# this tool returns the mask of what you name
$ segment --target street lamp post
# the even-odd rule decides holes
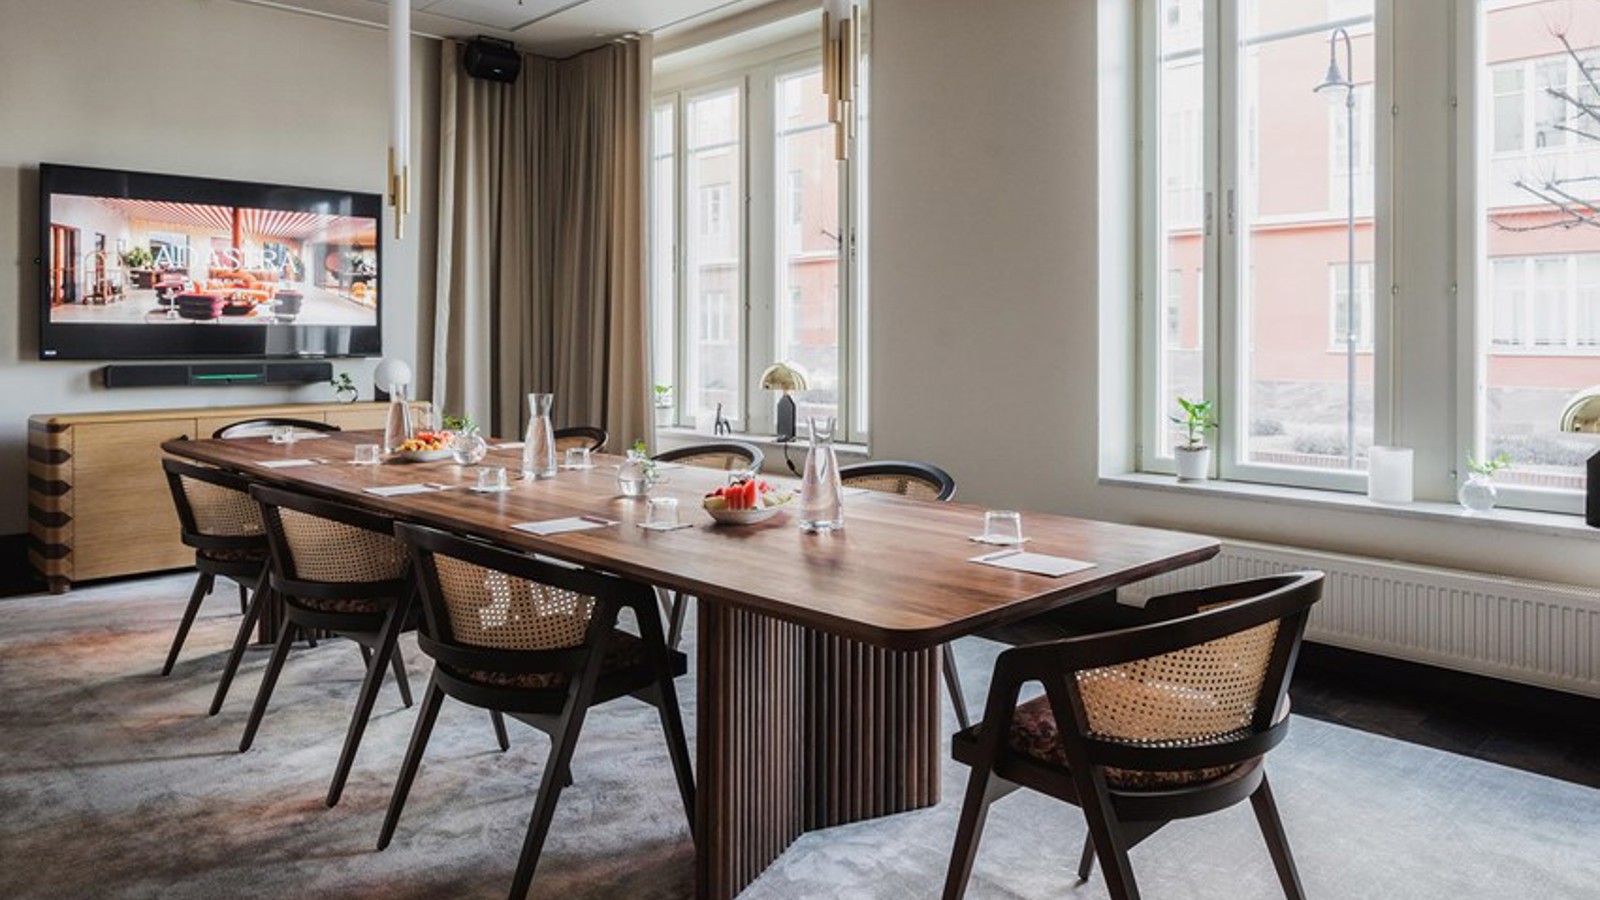
[[[1329,38],[1330,61],[1324,81],[1313,90],[1334,102],[1339,100],[1339,91],[1343,91],[1347,125],[1347,288],[1346,292],[1347,406],[1347,464],[1352,470],[1355,466],[1356,450],[1355,412],[1358,335],[1356,263],[1355,258],[1355,157],[1356,147],[1355,124],[1355,85],[1353,81],[1353,51],[1349,34],[1344,27],[1334,29]],[[1343,71],[1338,67],[1337,46],[1342,38],[1345,50],[1345,66]]]

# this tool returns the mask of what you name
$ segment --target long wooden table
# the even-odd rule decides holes
[[[654,495],[679,497],[681,517],[696,527],[668,532],[642,530],[646,503],[617,495],[613,457],[597,456],[593,470],[560,472],[553,480],[517,483],[509,493],[488,495],[468,491],[476,471],[450,462],[351,466],[354,445],[376,440],[371,433],[347,432],[319,440],[276,446],[265,439],[174,441],[162,445],[170,453],[383,513],[600,569],[698,597],[696,896],[718,900],[734,897],[804,832],[933,805],[940,799],[940,646],[953,639],[1032,616],[1153,575],[1203,561],[1219,551],[1216,540],[1200,536],[1041,514],[1024,516],[1029,550],[1094,562],[1094,568],[1057,579],[967,562],[984,548],[967,538],[982,529],[982,508],[961,504],[932,504],[879,493],[848,496],[844,530],[823,536],[800,533],[790,511],[755,527],[715,527],[699,508],[699,497],[725,481],[723,472],[683,467],[667,470]],[[513,524],[594,513],[621,521],[619,526],[542,537],[511,529]],[[364,488],[424,482],[459,485],[462,489],[388,497],[365,493]],[[484,462],[517,470],[521,451],[500,449]],[[261,463],[288,458],[326,459],[314,467],[266,468]]]

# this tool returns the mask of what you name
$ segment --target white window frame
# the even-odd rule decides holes
[[[1248,282],[1243,245],[1247,236],[1232,233],[1254,199],[1244,185],[1254,141],[1246,138],[1255,126],[1235,128],[1242,120],[1239,4],[1233,0],[1209,0],[1204,18],[1205,90],[1205,190],[1200,294],[1205,397],[1213,399],[1220,426],[1213,436],[1212,475],[1224,480],[1365,493],[1367,472],[1249,463],[1245,458],[1249,435],[1246,395],[1249,372],[1243,350],[1248,344],[1242,296]],[[1149,13],[1156,5],[1140,3],[1138,24],[1140,89],[1139,106],[1139,335],[1140,355],[1136,455],[1141,472],[1175,472],[1174,459],[1159,455],[1159,429],[1173,428],[1159,402],[1163,388],[1157,351],[1165,319],[1161,291],[1165,270],[1161,252],[1163,187],[1158,181],[1161,140],[1158,88],[1160,17]],[[1389,444],[1393,431],[1393,367],[1388,324],[1393,321],[1391,235],[1393,121],[1390,116],[1374,117],[1375,197],[1371,212],[1375,230],[1374,286],[1374,444]],[[1394,0],[1374,0],[1374,15],[1321,24],[1318,31],[1342,24],[1355,35],[1376,31],[1374,56],[1378,70],[1371,88],[1374,109],[1389,110],[1392,106]]]
[[[777,321],[778,258],[794,229],[787,216],[780,222],[781,196],[790,189],[788,173],[776,169],[782,98],[776,94],[780,78],[820,67],[821,59],[814,40],[783,42],[769,50],[743,53],[730,61],[705,63],[690,72],[658,80],[651,105],[672,104],[675,118],[675,173],[678,235],[686,234],[687,216],[682,187],[687,183],[687,101],[735,84],[740,88],[744,195],[731,200],[745,204],[740,236],[744,300],[737,325],[743,338],[740,376],[742,409],[723,411],[738,433],[760,438],[775,431],[775,395],[760,388],[760,374],[776,357],[782,323]],[[868,445],[866,384],[865,266],[860,254],[866,207],[860,174],[866,170],[865,122],[859,122],[852,138],[850,160],[840,167],[839,212],[844,240],[840,249],[839,290],[839,415],[837,435],[849,443]],[[681,239],[673,248],[676,322],[682,323],[687,312],[687,246]],[[675,324],[675,385],[683,385],[688,351],[688,332]],[[691,428],[696,424],[686,411],[681,390],[674,390],[670,420],[674,427]],[[864,108],[865,96],[855,106]]]
[[[1367,354],[1372,353],[1375,342],[1375,296],[1373,281],[1374,273],[1372,263],[1358,260],[1356,264],[1356,278],[1357,282],[1356,301],[1359,305],[1357,313],[1357,352]],[[1339,335],[1347,323],[1339,304],[1339,279],[1346,276],[1347,264],[1340,262],[1329,263],[1329,352],[1345,352],[1346,345]]]

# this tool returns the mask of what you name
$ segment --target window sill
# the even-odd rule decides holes
[[[1196,496],[1279,503],[1322,509],[1337,509],[1360,513],[1581,539],[1600,541],[1600,529],[1588,527],[1581,516],[1498,508],[1488,513],[1471,513],[1456,504],[1431,501],[1418,501],[1408,504],[1392,504],[1373,501],[1363,494],[1228,481],[1178,482],[1174,476],[1149,473],[1126,473],[1100,476],[1099,485],[1159,491]]]
[[[657,427],[656,434],[662,449],[672,449],[693,444],[725,439],[735,440],[756,445],[765,453],[769,462],[781,459],[786,446],[797,463],[803,459],[804,451],[810,443],[801,437],[790,443],[779,443],[774,435],[737,433],[719,436],[684,427],[668,427]],[[867,445],[836,442],[834,446],[837,454],[842,457],[857,457],[864,460],[870,456]]]

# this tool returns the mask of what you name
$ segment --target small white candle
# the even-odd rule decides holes
[[[1405,504],[1413,502],[1413,452],[1412,448],[1373,446],[1369,453],[1369,498],[1379,502]]]

